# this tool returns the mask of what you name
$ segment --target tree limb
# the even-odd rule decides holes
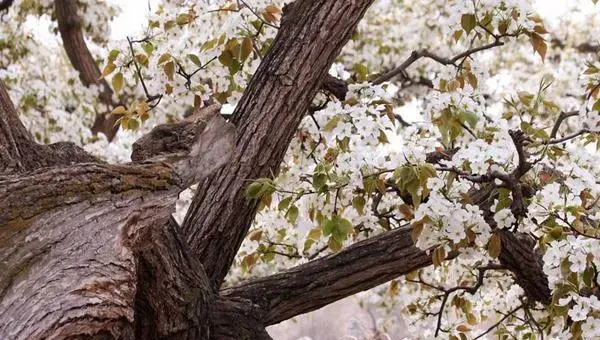
[[[487,50],[495,47],[505,45],[501,40],[502,36],[497,36],[492,43],[487,44],[469,49],[461,53],[449,58],[443,57],[429,51],[430,50],[425,49],[414,51],[411,54],[401,65],[387,73],[380,76],[373,81],[374,84],[381,84],[392,79],[397,76],[406,72],[406,69],[421,58],[429,58],[443,65],[450,65],[459,66],[455,63],[460,60],[471,56],[471,55],[481,51]]]
[[[263,310],[265,325],[274,324],[295,316],[315,310],[340,299],[374,287],[412,271],[432,265],[431,255],[413,245],[409,228],[399,228],[354,244],[336,254],[327,256],[293,268],[281,273],[243,283],[238,286],[221,290],[223,296],[247,299],[259,304]],[[535,242],[527,235],[506,230],[496,230],[501,238],[502,246],[499,259],[502,265],[511,271],[516,281],[524,290],[530,302],[537,301],[546,304],[550,302],[551,296],[546,275],[543,271],[541,254],[534,249]],[[496,225],[489,207],[494,198],[493,187],[485,187],[479,190],[472,190],[470,194],[474,203],[480,206],[484,212],[484,217],[494,230]],[[425,157],[429,163],[436,163],[442,159],[450,159],[457,149],[432,152]]]
[[[5,171],[22,169],[26,167],[27,160],[22,159],[27,153],[27,148],[34,144],[31,137],[19,119],[18,114],[12,102],[5,86],[4,82],[0,79],[0,173]]]
[[[106,106],[106,111],[102,111],[98,112],[93,125],[91,129],[94,134],[100,132],[106,135],[109,141],[113,139],[118,129],[118,125],[115,126],[118,116],[109,114],[110,110],[117,105],[113,100],[113,92],[105,79],[101,77],[101,72],[85,42],[81,25],[81,19],[78,14],[78,9],[77,0],[55,0],[55,11],[59,30],[65,50],[73,66],[79,73],[80,79],[85,86],[98,85],[100,88],[100,102]]]
[[[247,299],[261,306],[264,314],[263,322],[267,325],[275,324],[301,314],[315,310],[343,298],[374,287],[405,274],[432,264],[431,256],[414,246],[411,236],[411,227],[398,229],[378,235],[350,246],[336,254],[326,256],[275,275],[247,282],[235,287],[222,290],[221,295],[228,298],[233,297]]]
[[[0,79],[0,175],[4,173],[23,172],[53,165],[66,165],[78,162],[94,162],[97,160],[75,144],[68,142],[61,142],[48,145],[40,145],[36,143],[20,121],[18,114],[10,98],[4,83]]]
[[[8,10],[12,5],[14,1],[15,0],[3,0],[1,1],[0,2],[0,12],[4,11],[8,11]]]
[[[411,272],[432,265],[431,255],[415,246],[412,241],[410,228],[399,228],[354,244],[336,254],[330,255],[293,268],[277,274],[243,283],[238,286],[222,289],[221,295],[228,298],[235,297],[249,300],[261,306],[264,314],[263,322],[267,325],[275,324],[301,314],[316,310],[333,302],[374,287]],[[512,271],[518,284],[522,286],[531,301],[549,302],[550,294],[546,276],[541,277],[541,256],[530,247],[531,243],[517,238],[513,233],[503,231],[500,233],[503,246],[500,257],[501,263]]]

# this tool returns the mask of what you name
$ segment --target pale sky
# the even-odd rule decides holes
[[[155,11],[160,0],[110,0],[110,2],[119,4],[122,9],[122,13],[113,22],[111,34],[113,38],[122,39],[129,35],[129,36],[141,33],[146,23],[147,16],[149,12],[149,8],[153,11]]]

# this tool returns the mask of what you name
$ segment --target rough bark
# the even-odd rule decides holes
[[[235,287],[222,290],[221,295],[225,297],[246,299],[259,305],[264,314],[263,321],[266,326],[278,323],[298,315],[312,311],[346,297],[374,287],[403,275],[432,264],[431,255],[414,246],[411,236],[410,228],[402,228],[381,234],[355,244],[336,254],[327,256],[296,267],[281,273],[248,282]]]
[[[223,289],[220,294],[225,297],[243,299],[258,304],[264,316],[262,321],[266,326],[278,323],[298,315],[313,311],[341,299],[372,288],[411,272],[432,265],[431,255],[414,246],[410,233],[410,228],[402,228],[387,232],[357,243],[336,254],[327,256],[274,275],[246,282],[234,287]],[[523,239],[524,235],[516,235],[507,231],[500,231],[503,247],[499,260],[514,274],[515,280],[524,290],[530,301],[537,301],[545,304],[549,303],[551,295],[546,278],[542,270],[541,256],[533,250],[533,244]]]
[[[152,234],[150,242],[153,246],[138,252],[137,287],[134,312],[136,339],[209,339],[211,326],[208,320],[212,310],[211,306],[215,300],[215,295],[202,266],[196,258],[192,256],[185,242],[180,236],[178,224],[171,217],[166,227],[158,230]]]
[[[20,120],[13,104],[6,89],[4,82],[0,79],[0,173],[6,171],[16,171],[25,168],[29,160],[24,158],[27,156],[29,149],[34,143]]]
[[[95,158],[89,155],[83,150],[72,143],[68,142],[61,142],[48,145],[40,145],[34,142],[32,137],[26,130],[20,120],[3,82],[0,79],[0,175],[4,173],[19,172],[35,169],[52,165],[67,165],[77,162],[95,162]]]
[[[324,79],[322,84],[321,89],[333,95],[341,101],[345,100],[346,95],[348,91],[348,84],[344,81],[340,79],[334,77],[330,75],[326,75],[325,79]]]
[[[233,127],[215,113],[194,122],[184,122],[189,128],[182,129],[181,123],[156,128],[162,131],[171,130],[169,136],[177,135],[193,144],[189,148],[143,152],[147,143],[138,144],[140,164],[114,165],[95,163],[63,164],[31,171],[0,176],[0,338],[21,339],[58,339],[88,337],[119,339],[132,339],[135,335],[135,325],[154,324],[154,338],[171,339],[204,337],[209,329],[207,311],[214,294],[200,264],[191,258],[172,226],[166,229],[179,192],[226,163],[234,138]],[[154,145],[170,145],[160,138],[165,134],[150,134],[148,138],[154,138]],[[138,277],[145,281],[138,286]],[[134,324],[136,306],[138,314]]]
[[[502,249],[499,258],[501,263],[513,272],[516,283],[522,287],[530,301],[535,302],[540,302],[548,305],[551,301],[551,292],[548,285],[548,279],[543,270],[543,262],[542,255],[534,249],[535,241],[527,235],[517,233],[513,233],[507,230],[500,230]]]
[[[188,242],[196,255],[203,260],[207,273],[215,286],[219,286],[226,275],[241,243],[254,217],[257,203],[246,199],[242,193],[250,180],[276,174],[290,140],[308,108],[331,64],[347,41],[372,0],[341,1],[337,0],[307,0],[295,2],[285,7],[280,29],[270,49],[252,79],[233,115],[232,123],[236,125],[239,133],[232,160],[228,165],[200,186],[184,222],[183,227]]]
[[[118,125],[115,126],[118,116],[109,114],[110,110],[117,105],[113,100],[113,92],[107,82],[104,78],[100,79],[101,72],[85,42],[81,25],[81,19],[78,14],[77,0],[55,0],[55,12],[59,30],[65,50],[72,65],[79,73],[80,80],[87,87],[92,85],[96,85],[100,87],[100,101],[106,108],[100,110],[97,114],[93,125],[91,129],[94,134],[101,132],[106,135],[109,141],[113,139],[118,129]]]
[[[211,321],[214,330],[212,336],[213,339],[226,340],[267,340],[272,339],[265,330],[265,326],[262,320],[262,311],[259,306],[248,300],[235,298],[219,298],[211,314]]]

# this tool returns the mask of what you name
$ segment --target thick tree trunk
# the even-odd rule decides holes
[[[6,159],[23,156],[11,141],[17,141],[43,154],[44,163],[10,162],[21,165],[10,174],[0,175],[0,339],[61,339],[72,338],[133,339],[136,335],[140,338],[207,338],[210,328],[209,307],[215,295],[199,262],[191,257],[179,236],[177,227],[169,223],[179,192],[224,164],[227,160],[234,138],[234,128],[214,112],[208,116],[200,116],[198,122],[185,122],[158,127],[134,146],[136,163],[125,165],[111,165],[90,161],[90,156],[75,146],[67,164],[63,149],[36,145],[25,135],[21,125],[7,126],[9,133],[2,130],[2,146],[8,150]],[[17,112],[2,97],[1,122],[18,122]],[[4,87],[0,85],[0,93],[6,93]]]

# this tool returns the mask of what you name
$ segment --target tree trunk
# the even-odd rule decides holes
[[[218,288],[226,275],[255,215],[257,202],[247,200],[242,193],[250,180],[276,174],[293,135],[308,109],[312,99],[319,88],[332,63],[350,37],[356,26],[373,0],[333,1],[304,0],[295,2],[285,7],[280,30],[272,45],[270,52],[266,55],[233,114],[232,123],[236,125],[239,134],[231,162],[223,169],[200,185],[182,227],[189,243],[195,254],[203,259],[208,276]]]
[[[185,122],[157,127],[134,145],[136,164],[112,165],[90,161],[90,156],[79,150],[82,157],[78,158],[76,153],[70,157],[71,164],[64,164],[62,150],[31,144],[45,155],[45,164],[21,162],[20,171],[0,176],[0,339],[59,339],[84,337],[126,339],[155,337],[173,339],[207,337],[210,327],[208,312],[214,293],[199,262],[191,257],[178,235],[177,227],[169,223],[179,192],[224,164],[228,159],[234,138],[234,128],[213,111],[209,116],[201,116],[197,122]],[[18,119],[15,111],[3,104],[0,116],[3,122]],[[4,141],[21,129],[17,123],[9,135],[3,133]],[[174,145],[171,140],[184,141]],[[19,154],[9,150],[8,155]],[[58,164],[50,164],[52,158]]]

